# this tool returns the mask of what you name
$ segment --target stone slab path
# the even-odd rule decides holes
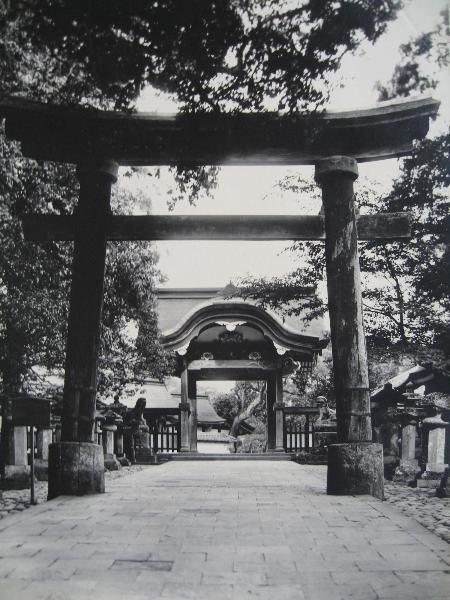
[[[387,504],[369,497],[332,497],[325,494],[326,467],[301,466],[288,462],[205,462],[168,462],[109,482],[107,494],[80,498],[60,498],[4,518],[0,523],[0,599],[97,600],[259,599],[264,600],[358,600],[375,599],[448,600],[450,596],[450,558],[448,544],[410,518],[406,517]]]

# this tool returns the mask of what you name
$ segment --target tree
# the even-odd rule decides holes
[[[225,419],[230,429],[230,435],[236,438],[239,433],[240,427],[243,421],[253,416],[265,422],[267,418],[265,405],[266,399],[266,386],[265,382],[259,381],[245,381],[241,382],[237,382],[231,392],[217,395],[213,400],[214,407],[218,415]]]
[[[406,97],[412,94],[422,93],[437,87],[442,70],[449,66],[450,58],[450,52],[448,40],[450,34],[449,17],[450,12],[448,6],[440,13],[441,19],[437,26],[432,30],[419,36],[400,46],[400,63],[395,67],[391,79],[387,84],[377,83],[380,100],[388,100],[400,96]]]
[[[360,261],[363,278],[363,298],[366,330],[369,342],[369,353],[377,363],[383,356],[390,354],[388,361],[402,364],[408,355],[408,361],[429,361],[446,370],[450,370],[450,243],[449,196],[450,172],[448,168],[450,131],[416,143],[411,155],[400,162],[400,174],[387,194],[377,189],[373,182],[359,187],[356,199],[362,211],[370,213],[409,210],[413,215],[413,231],[411,240],[378,244],[374,242],[360,243]],[[324,313],[327,307],[320,298],[314,297],[303,300],[305,288],[317,286],[324,278],[324,250],[321,243],[305,243],[292,246],[304,266],[285,277],[270,280],[250,277],[242,281],[242,295],[256,299],[273,308],[283,308],[288,314],[299,314],[306,309],[308,320]],[[440,42],[443,32],[448,30],[448,10],[442,13],[443,22],[436,29],[402,47],[403,61],[395,70],[391,82],[385,87],[379,86],[381,99],[407,95],[415,90],[436,87],[437,79],[421,74],[418,61],[419,57],[436,55],[438,67],[448,66],[449,60],[448,46],[443,47]],[[318,192],[313,182],[299,177],[292,177],[280,182],[280,188],[294,190],[311,198],[318,199]],[[376,385],[381,375],[377,369],[370,368],[371,385]]]
[[[3,392],[12,395],[19,393],[30,366],[37,364],[55,368],[63,365],[70,280],[71,245],[58,243],[30,244],[24,241],[20,218],[30,212],[70,214],[77,202],[78,184],[73,167],[49,163],[42,164],[23,158],[17,144],[7,141],[1,131],[0,136],[0,241],[2,248],[0,259],[0,374]],[[155,278],[159,275],[155,267],[157,256],[149,244],[112,245],[108,247],[105,302],[102,327],[101,366],[107,366],[110,373],[121,372],[118,363],[132,363],[134,370],[147,369],[154,375],[162,375],[169,366],[159,343],[153,292]],[[12,20],[0,15],[0,69],[6,92],[21,93],[33,98],[69,101],[71,89],[63,85],[64,75],[47,49],[36,52],[23,32],[20,19]],[[120,189],[113,197],[114,209],[118,212],[129,212],[130,206],[137,199]],[[124,330],[125,322],[134,318],[138,332],[137,339],[129,339]],[[72,89],[75,99],[81,87],[87,98],[90,89],[81,81]],[[107,379],[100,377],[100,384],[106,384]],[[51,79],[46,79],[45,73],[51,73]],[[60,86],[65,92],[60,96]]]
[[[112,98],[116,108],[129,108],[145,85],[173,94],[187,110],[260,110],[266,107],[267,99],[273,99],[274,107],[280,110],[292,110],[321,104],[326,96],[326,86],[329,75],[337,69],[344,53],[355,50],[363,39],[373,42],[380,36],[401,5],[400,0],[373,0],[369,2],[350,0],[331,2],[324,0],[204,0],[124,3],[120,0],[103,0],[94,3],[88,0],[49,2],[45,0],[30,0],[16,3],[11,15],[22,19],[24,33],[34,46],[51,54],[67,78],[67,86],[72,90],[81,79],[82,84],[95,91],[98,99]]]
[[[0,68],[5,92],[66,105],[82,105],[129,110],[145,84],[176,95],[184,110],[259,110],[270,105],[282,110],[296,110],[305,106],[317,108],[327,96],[325,83],[329,74],[338,68],[343,53],[355,50],[363,37],[375,42],[400,6],[399,0],[345,1],[276,2],[272,0],[165,2],[125,4],[119,0],[105,2],[29,0],[3,3],[0,8]],[[12,219],[10,228],[3,230],[5,246],[9,251],[2,265],[2,321],[3,331],[2,360],[5,382],[9,376],[7,363],[16,364],[15,389],[25,368],[25,356],[59,362],[64,334],[63,320],[68,280],[68,255],[66,249],[56,243],[30,250],[21,238],[17,219],[30,208],[29,199],[34,196],[33,211],[70,212],[75,200],[73,192],[76,187],[73,170],[53,165],[42,166],[22,158],[17,146],[2,139],[2,151],[8,162],[4,162],[2,195],[6,221]],[[203,168],[195,171],[177,170],[174,177],[179,190],[193,198],[215,182],[215,171]],[[120,337],[120,328],[109,335],[107,348],[126,349],[128,342]],[[104,323],[123,323],[114,311],[109,311],[107,294]],[[140,333],[137,344],[142,351],[151,336]],[[112,258],[112,264],[128,264],[124,256],[122,263]],[[46,298],[38,301],[39,289]],[[141,301],[146,294],[133,295]],[[11,277],[13,271],[24,276]],[[151,332],[150,319],[145,326]]]

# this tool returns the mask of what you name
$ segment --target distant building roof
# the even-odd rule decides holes
[[[197,394],[197,421],[199,425],[209,425],[224,424],[225,420],[218,415],[215,410],[211,404],[208,396],[206,395]],[[172,396],[176,399],[178,403],[180,402],[181,394],[173,393]]]
[[[407,386],[410,384],[417,393],[421,387],[423,393],[427,394],[435,392],[450,393],[450,380],[447,376],[436,371],[430,363],[425,365],[417,365],[407,370],[401,372],[389,380],[382,386],[374,390],[371,394],[371,400],[375,401],[380,399],[387,394],[389,394],[389,390],[404,394],[407,390]]]
[[[168,390],[164,382],[160,382],[157,380],[149,379],[142,383],[136,382],[137,383],[130,382],[125,387],[120,398],[120,401],[129,408],[133,408],[135,405],[138,398],[143,397],[146,399],[146,408],[178,408],[179,401],[178,404]]]

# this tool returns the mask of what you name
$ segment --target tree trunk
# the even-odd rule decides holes
[[[258,392],[258,395],[250,404],[234,417],[234,419],[230,429],[230,436],[237,437],[239,432],[240,425],[243,421],[251,416],[256,408],[265,398],[265,386],[264,384]]]

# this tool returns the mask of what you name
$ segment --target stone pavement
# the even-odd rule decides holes
[[[447,543],[386,503],[367,497],[330,497],[325,494],[325,467],[303,466],[289,462],[227,462],[205,461],[201,462],[171,462],[109,481],[107,494],[80,498],[60,498],[4,518],[0,523],[0,599],[103,600],[185,599],[336,600],[400,599],[445,600],[450,599],[450,560]]]

